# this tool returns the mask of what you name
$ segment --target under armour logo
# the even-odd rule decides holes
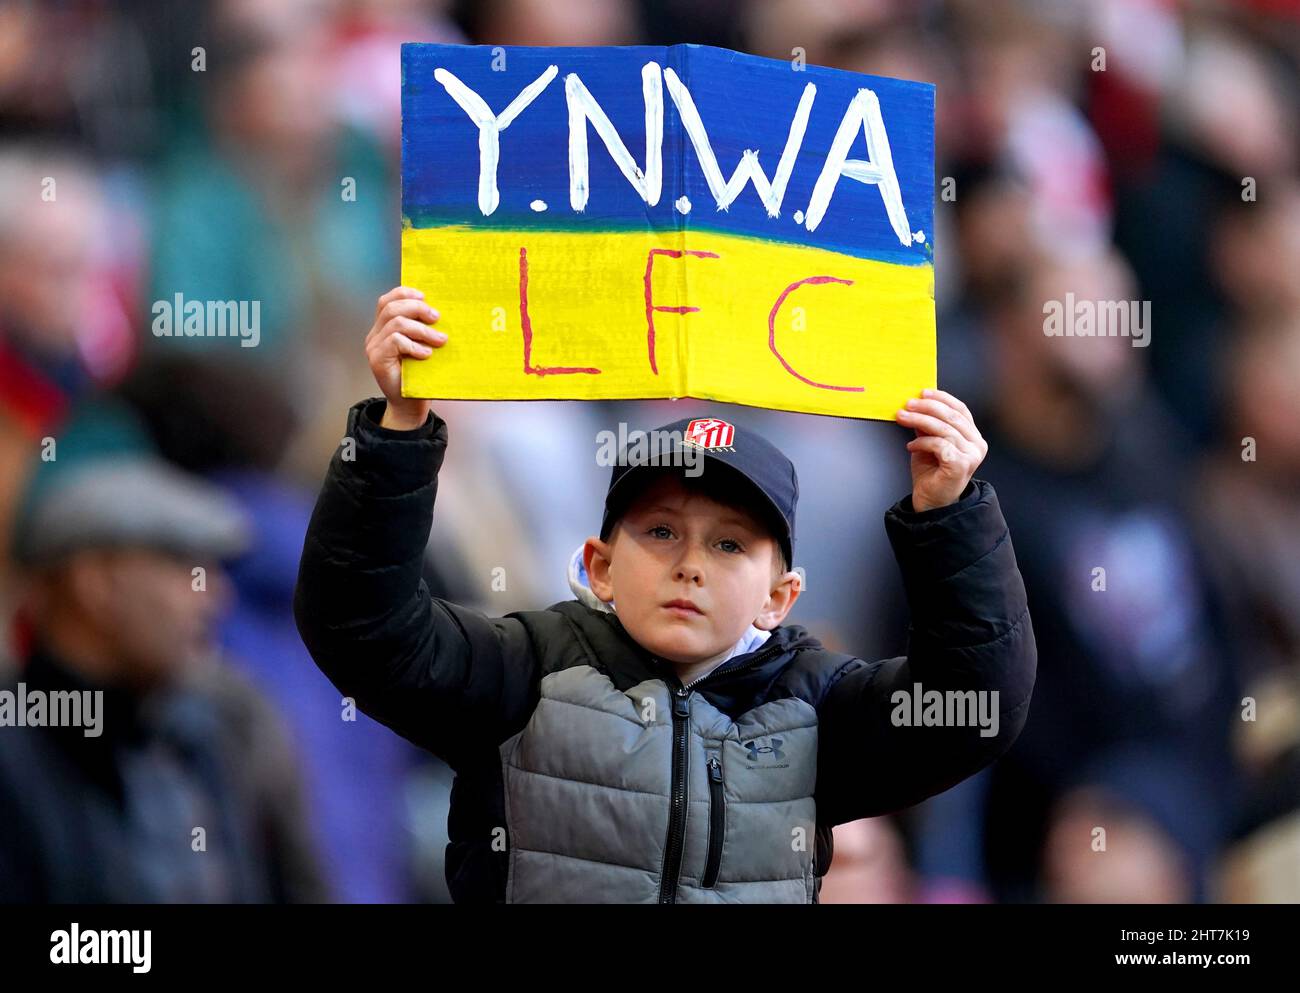
[[[754,741],[743,742],[748,752],[748,760],[757,761],[759,755],[769,753],[778,761],[785,757],[781,747],[784,739],[776,738],[770,738],[771,745],[760,746]]]

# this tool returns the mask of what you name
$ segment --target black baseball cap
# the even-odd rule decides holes
[[[767,521],[781,547],[788,567],[792,567],[795,517],[799,488],[795,466],[779,449],[755,431],[718,418],[683,418],[647,432],[643,442],[628,445],[621,451],[614,466],[606,496],[600,538],[607,541],[614,525],[647,484],[668,468],[683,472],[687,465],[685,458],[703,458],[705,471],[716,474],[752,494],[755,512]]]

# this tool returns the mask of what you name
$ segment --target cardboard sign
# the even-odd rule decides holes
[[[936,384],[933,258],[933,86],[753,57],[711,47],[525,48],[408,44],[402,47],[402,283],[424,290],[450,340],[428,360],[403,362],[404,396],[455,399],[610,399],[692,397],[823,414],[889,419],[905,400]]]

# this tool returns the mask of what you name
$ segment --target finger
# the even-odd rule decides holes
[[[422,300],[410,298],[389,301],[379,312],[379,319],[382,320],[399,316],[408,317],[428,323],[434,323],[439,319],[440,313]]]
[[[897,415],[898,422],[907,427],[911,427],[925,435],[947,438],[960,447],[964,447],[971,444],[963,436],[952,424],[947,421],[929,414],[908,410],[900,410]]]
[[[913,399],[908,401],[908,407],[915,411],[932,415],[948,422],[968,441],[977,445],[981,439],[978,430],[968,416],[947,402],[936,399]]]
[[[389,302],[401,299],[424,299],[423,291],[411,287],[403,286],[397,286],[380,296],[377,301],[376,313],[378,313]]]
[[[969,421],[974,430],[974,437],[977,441],[977,447],[987,453],[987,444],[974,421],[974,417],[967,405],[954,395],[945,391],[936,389],[927,389],[922,391],[924,396],[936,396],[945,400],[959,409]]]
[[[933,455],[937,462],[942,466],[959,464],[963,462],[963,454],[953,442],[945,438],[930,436],[913,439],[906,446],[909,452],[916,453],[923,452]]]
[[[431,323],[438,319],[440,313],[423,302],[421,293],[419,297],[411,295],[420,293],[405,287],[400,287],[379,298],[375,319],[365,338],[367,345],[374,339],[389,318],[400,315],[413,317]],[[401,293],[408,295],[394,295]]]
[[[395,352],[399,355],[403,355],[418,359],[428,358],[432,353],[432,348],[416,343],[398,331],[391,336]]]
[[[919,395],[926,396],[935,399],[943,400],[951,406],[955,407],[969,418],[973,425],[975,421],[975,417],[971,412],[971,408],[967,406],[954,396],[945,390],[922,390]]]
[[[446,343],[448,336],[444,333],[416,320],[406,317],[395,317],[386,323],[381,331],[381,337],[400,332],[411,340],[438,347]]]
[[[930,414],[945,420],[958,427],[964,422],[969,423],[969,418],[957,407],[937,398],[912,398],[907,401],[906,408]]]
[[[382,308],[366,338],[367,345],[377,337],[382,338],[389,323],[396,318],[407,318],[426,324],[435,323],[440,317],[439,312],[417,299],[400,299],[391,301]]]

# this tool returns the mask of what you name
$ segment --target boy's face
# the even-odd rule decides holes
[[[798,597],[800,579],[794,571],[782,572],[780,546],[760,521],[744,509],[720,503],[708,495],[686,487],[679,476],[668,474],[651,483],[628,509],[607,541],[589,537],[583,555],[592,591],[604,602],[614,602],[619,620],[631,636],[651,653],[681,665],[706,661],[732,647],[751,623],[764,631],[778,627]],[[668,606],[678,599],[692,602],[696,611]]]

